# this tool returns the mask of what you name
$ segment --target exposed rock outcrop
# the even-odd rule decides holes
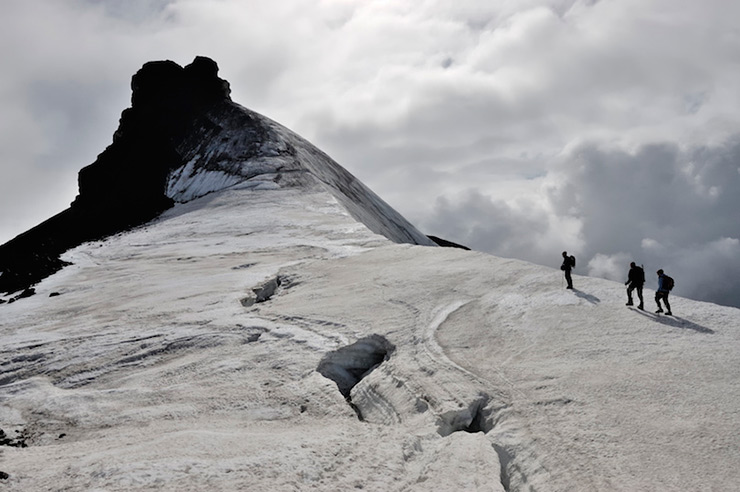
[[[426,236],[433,241],[438,245],[444,247],[448,247],[457,248],[470,251],[469,247],[441,238],[431,235]]]
[[[182,165],[182,158],[175,149],[200,115],[219,102],[229,101],[229,83],[217,77],[218,68],[215,62],[205,57],[196,57],[192,63],[184,68],[169,60],[146,63],[132,78],[132,106],[123,112],[111,145],[91,164],[81,170],[78,177],[79,194],[69,208],[17,237],[0,247],[0,291],[9,293],[25,289],[65,266],[59,256],[65,251],[86,241],[95,240],[146,222],[173,205],[174,201],[165,194],[166,180],[170,171]]]

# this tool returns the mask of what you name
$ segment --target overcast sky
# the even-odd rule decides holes
[[[0,101],[0,244],[67,207],[77,193],[76,174],[110,144],[122,110],[130,105],[130,78],[147,60],[170,59],[184,66],[201,54],[218,62],[221,76],[230,82],[234,101],[282,123],[324,150],[425,232],[501,256],[519,258],[558,267],[563,249],[578,256],[577,272],[624,281],[629,260],[645,264],[649,287],[655,288],[655,270],[663,268],[676,279],[676,294],[740,306],[740,29],[740,2],[721,0],[268,0],[3,0],[0,21]]]

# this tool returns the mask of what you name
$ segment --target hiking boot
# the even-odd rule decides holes
[[[663,312],[662,308],[660,308],[656,311],[655,312],[656,314],[660,313],[664,313]]]
[[[626,306],[633,306],[633,302],[632,301],[628,301],[626,304]]]
[[[643,310],[644,310],[643,304],[640,304],[638,307],[638,309]]]
[[[672,315],[673,314],[669,311],[668,311],[664,314],[668,315]]]

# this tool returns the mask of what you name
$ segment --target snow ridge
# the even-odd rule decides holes
[[[258,191],[289,187],[303,187],[310,190],[319,185],[330,192],[354,218],[376,233],[383,235],[395,242],[437,246],[434,242],[419,231],[396,211],[362,183],[328,156],[304,139],[277,123],[230,101],[225,101],[215,106],[198,120],[194,128],[177,148],[186,163],[168,174],[166,195],[178,202],[187,202],[213,192],[230,188],[238,184]]]

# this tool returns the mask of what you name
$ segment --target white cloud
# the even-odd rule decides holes
[[[736,63],[740,42],[734,19],[740,16],[740,4],[718,0],[627,0],[623,1],[539,0],[488,2],[477,0],[358,2],[343,0],[253,0],[92,1],[12,0],[4,3],[0,29],[4,73],[0,86],[0,155],[4,171],[0,208],[9,212],[33,204],[51,215],[70,203],[75,174],[109,144],[120,113],[129,103],[129,77],[149,59],[170,59],[184,65],[200,54],[216,59],[236,101],[294,129],[336,159],[409,218],[438,235],[496,253],[551,264],[549,251],[573,250],[586,257],[619,253],[649,256],[642,246],[645,237],[659,242],[668,251],[698,250],[723,238],[739,238],[735,216],[738,174],[736,137],[740,134],[740,66]],[[0,242],[37,223],[35,218],[19,222],[19,212],[0,214]]]
[[[588,276],[594,276],[608,279],[618,281],[626,279],[626,273],[629,269],[629,265],[632,260],[630,255],[623,253],[618,253],[610,255],[599,254],[593,256],[589,261],[587,266]]]
[[[657,241],[653,239],[649,238],[644,238],[641,242],[641,248],[649,252],[651,251],[661,253],[665,251],[665,247]]]

